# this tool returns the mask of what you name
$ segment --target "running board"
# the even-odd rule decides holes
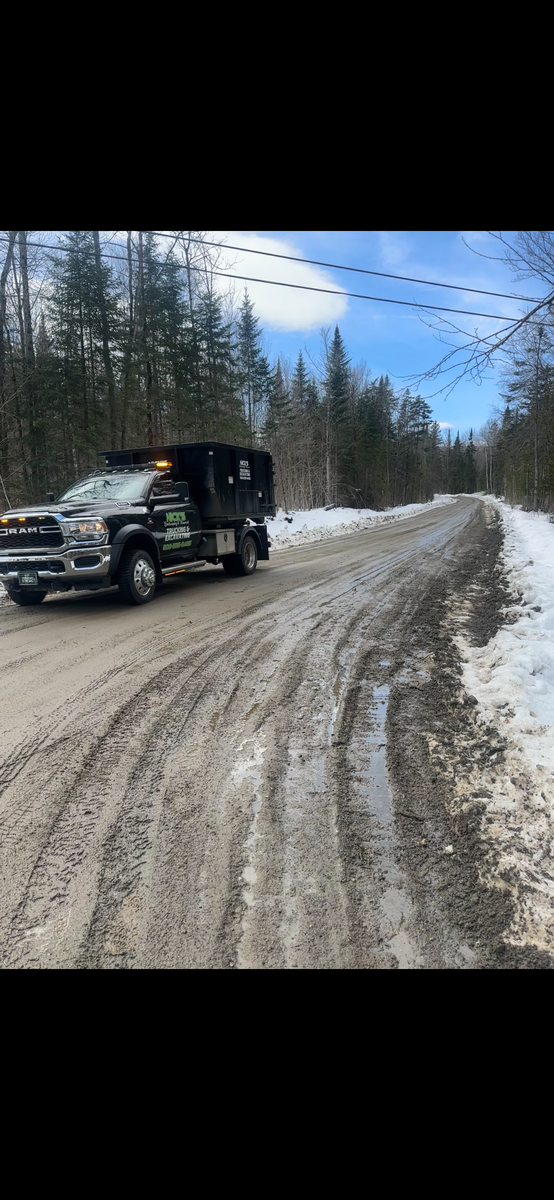
[[[161,570],[163,578],[173,575],[200,568],[207,564],[207,560],[198,560],[188,563],[176,564]]]

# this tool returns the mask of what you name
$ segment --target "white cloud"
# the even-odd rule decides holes
[[[341,319],[349,309],[346,295],[332,295],[252,282],[240,282],[235,285],[240,294],[246,286],[257,313],[265,327],[284,332],[307,332],[333,323]],[[345,291],[328,272],[303,262],[293,262],[230,250],[226,254],[230,274],[269,280],[279,283],[292,283],[303,287],[330,288],[341,293]],[[215,231],[214,240],[225,240],[228,244],[271,253],[289,255],[302,258],[302,251],[291,242],[260,236],[254,232]],[[228,290],[229,280],[221,279],[222,290]]]
[[[268,283],[238,280],[234,285],[230,279],[214,276],[214,284],[226,296],[232,288],[239,302],[246,287],[264,328],[276,331],[306,333],[337,322],[348,312],[348,302],[344,289],[329,272],[304,262],[295,262],[232,250],[226,250],[224,245],[217,269],[232,275],[272,281]],[[303,253],[295,244],[283,239],[263,237],[252,231],[210,231],[205,235],[211,240],[258,251],[303,258]],[[160,231],[160,245],[168,249],[175,244],[170,231]],[[331,289],[338,294],[333,295],[301,290],[305,287]],[[274,285],[281,283],[296,284],[298,289]]]
[[[443,422],[438,422],[440,428],[444,430],[445,429],[452,429],[455,427],[450,423],[446,422],[442,421]]]
[[[410,252],[410,247],[407,239],[403,234],[398,231],[378,231],[379,243],[382,264],[387,267],[399,268],[404,264]]]

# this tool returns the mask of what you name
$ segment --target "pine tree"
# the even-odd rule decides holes
[[[103,370],[97,276],[92,231],[70,231],[65,238],[65,253],[51,260],[53,283],[47,307],[51,328],[53,349],[61,361],[60,386],[61,419],[68,425],[68,451],[74,471],[81,471],[95,462],[97,449],[109,444],[110,436],[109,419],[104,403]]]
[[[348,446],[347,412],[348,406],[350,379],[349,367],[350,361],[337,325],[333,338],[327,352],[324,386],[324,397],[326,444],[325,448],[326,464],[326,489],[327,503],[337,502],[343,481],[346,481]]]
[[[291,400],[303,411],[306,407],[310,378],[307,370],[302,352],[300,350],[291,383]]]
[[[240,385],[243,400],[245,417],[252,441],[255,437],[259,424],[259,408],[266,399],[270,388],[271,374],[268,361],[261,348],[262,332],[259,325],[259,318],[254,315],[254,307],[245,289],[238,326],[238,361]]]
[[[429,486],[428,499],[432,499],[434,495],[442,491],[442,443],[440,427],[439,423],[435,421],[429,426],[428,435],[428,482]]]
[[[464,491],[465,477],[465,464],[464,453],[459,433],[458,431],[452,448],[451,459],[451,471],[452,479],[451,490],[453,494],[458,494]]]
[[[264,431],[264,441],[272,452],[275,460],[278,483],[279,499],[287,512],[291,496],[294,489],[295,459],[293,430],[294,412],[288,388],[285,381],[280,359],[278,359],[269,394]]]
[[[290,394],[284,380],[280,359],[278,359],[276,369],[273,376],[270,388],[264,429],[264,433],[267,439],[275,441],[275,439],[281,440],[288,435],[293,418],[293,412]]]
[[[230,324],[224,320],[221,299],[212,292],[204,292],[196,306],[195,314],[197,343],[199,348],[198,373],[201,388],[202,406],[199,416],[201,436],[224,441],[242,440],[246,433],[238,389],[237,367],[235,362]]]
[[[468,493],[473,493],[476,489],[477,474],[476,465],[476,450],[473,438],[473,428],[470,431],[468,442],[465,449],[465,485],[464,490]]]
[[[444,491],[449,495],[451,491],[452,467],[452,442],[450,428],[447,432],[444,454]]]

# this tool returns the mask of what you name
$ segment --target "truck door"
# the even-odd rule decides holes
[[[243,514],[254,513],[258,511],[257,496],[254,480],[254,458],[252,454],[247,451],[236,451],[237,463],[237,471],[240,513]]]
[[[152,507],[151,519],[154,527],[150,526],[156,538],[159,550],[162,567],[196,558],[201,538],[201,523],[199,511],[194,503],[190,500],[171,502],[164,502],[162,497],[170,491],[168,484],[158,480],[154,484],[150,493],[150,503]],[[160,498],[159,504],[156,497]]]

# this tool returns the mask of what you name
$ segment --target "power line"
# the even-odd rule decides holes
[[[321,261],[245,247],[235,246],[228,243],[217,243],[203,239],[189,238],[190,242],[214,247],[301,263],[357,273],[437,287],[469,292],[482,295],[536,303],[538,298],[534,298],[478,289],[463,285],[457,285],[405,276]],[[173,237],[174,235],[166,234],[156,231],[146,231],[154,236],[159,237]]]
[[[45,243],[39,243],[27,241],[25,246],[42,250],[72,254],[76,252],[70,247],[61,245],[55,246]],[[117,255],[101,252],[101,257],[128,263],[128,256]],[[95,252],[86,250],[81,247],[78,252],[84,256],[95,257]],[[9,239],[4,236],[0,236],[0,242],[9,242]],[[134,263],[140,262],[137,258],[133,258]]]
[[[511,318],[497,314],[483,313],[432,305],[348,292],[341,289],[332,289],[320,288],[313,286],[289,283],[231,274],[217,271],[211,271],[213,275],[241,281],[261,283],[270,285],[314,292],[367,300],[444,312],[481,317],[511,322],[515,322],[520,318]]]
[[[347,298],[354,298],[415,308],[504,321],[515,324],[520,318],[506,316],[421,303],[354,293],[339,289],[318,288],[312,285],[303,285],[232,274],[211,269],[209,274],[242,282],[253,282],[293,289],[340,296]],[[27,242],[28,247],[70,254],[74,253],[71,247]],[[128,257],[102,253],[100,257],[128,263]],[[79,252],[94,258],[94,252],[83,250]],[[191,270],[203,274],[202,268],[190,266]],[[144,232],[152,232],[153,236],[172,236],[156,234],[154,230]],[[10,240],[0,235],[0,241],[6,242]],[[175,264],[181,269],[185,269],[182,264]],[[546,297],[543,303],[547,303],[550,298]],[[135,264],[140,261],[135,257]]]
[[[258,255],[333,269],[365,274],[383,278],[389,278],[394,280],[411,282],[423,285],[462,291],[499,298],[503,298],[532,303],[538,303],[538,298],[522,296],[473,288],[465,285],[455,285],[439,281],[432,281],[390,273],[380,272],[364,268],[357,268],[341,264],[336,264],[294,256],[264,251],[247,247],[243,247],[196,238],[189,238],[190,243]],[[28,246],[62,252],[72,252],[66,247],[30,242],[26,242]],[[143,231],[151,236],[179,240],[179,236],[158,231]],[[103,253],[101,257],[128,262],[128,257]],[[95,256],[93,251],[80,250],[84,255]],[[441,311],[465,312],[467,310],[441,309]],[[415,307],[433,307],[427,304],[422,305],[416,304]],[[487,314],[469,313],[467,315],[485,315]],[[0,237],[0,241],[9,241],[4,237]],[[509,319],[500,316],[498,319]],[[268,283],[274,282],[263,280]],[[358,294],[348,294],[354,296]]]

